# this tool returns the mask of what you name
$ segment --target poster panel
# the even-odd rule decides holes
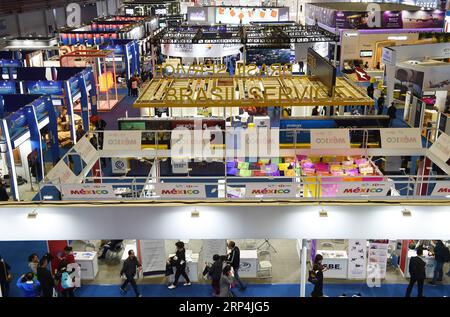
[[[337,197],[350,197],[371,196],[386,196],[390,188],[390,182],[343,182],[338,185],[338,192]]]
[[[113,150],[122,151],[125,149],[130,151],[133,150],[137,151],[141,150],[141,131],[104,131],[104,137],[103,150]]]
[[[429,151],[435,155],[440,159],[445,162],[447,162],[450,158],[450,136],[444,133],[441,133],[441,134],[438,138],[429,149]]]
[[[250,198],[262,198],[260,197],[269,198],[291,198],[295,197],[295,189],[293,184],[287,183],[247,183],[245,191],[245,197]]]
[[[432,193],[431,196],[437,196],[450,197],[450,181],[437,181]]]
[[[205,184],[176,183],[162,183],[160,184],[155,184],[156,195],[162,198],[167,198],[176,199],[183,198],[198,199],[202,199],[206,198]]]
[[[89,200],[93,199],[98,200],[112,200],[117,199],[112,185],[107,184],[89,183],[83,184],[61,184],[62,196],[62,200]]]
[[[87,138],[86,136],[83,136],[76,144],[73,148],[80,156],[87,165],[89,165],[93,163],[99,158],[97,151]]]
[[[165,240],[140,240],[140,254],[142,263],[143,273],[145,275],[157,275],[165,273],[166,263],[166,257]]]
[[[349,279],[365,279],[367,270],[367,249],[366,240],[356,240],[350,239],[348,243],[348,254],[349,260],[348,271],[348,275],[347,275]]]
[[[78,178],[77,177],[70,169],[63,160],[60,160],[49,172],[46,177],[46,179],[50,182],[55,184],[64,183],[76,183]]]
[[[401,149],[422,148],[422,142],[421,138],[420,129],[416,128],[407,128],[403,129],[389,128],[380,129],[381,143],[383,149]]]

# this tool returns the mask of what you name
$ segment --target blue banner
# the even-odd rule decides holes
[[[4,81],[0,81],[0,95],[5,94],[15,94],[16,92],[16,86],[14,81],[6,81],[2,80]]]
[[[59,96],[63,95],[62,82],[58,81],[25,81],[24,84],[26,90],[31,94],[57,95],[59,95]]]

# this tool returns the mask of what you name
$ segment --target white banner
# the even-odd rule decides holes
[[[295,188],[291,183],[247,183],[245,191],[245,197],[252,198],[258,198],[262,197],[267,198],[292,198],[296,197]]]
[[[141,151],[141,131],[104,131],[104,135],[103,150],[118,150]]]
[[[367,263],[367,249],[366,240],[354,240],[350,239],[348,243],[348,255],[349,259],[348,272],[348,279],[366,279]]]
[[[143,273],[159,273],[164,274],[166,266],[166,257],[165,240],[140,240],[140,254],[142,262]]]
[[[79,140],[73,148],[80,156],[83,160],[88,166],[90,165],[99,158],[99,156],[96,149],[85,136]]]
[[[160,184],[155,184],[156,190],[156,195],[165,198],[171,198],[176,199],[181,198],[202,199],[206,198],[205,184],[180,183],[164,183]]]
[[[217,254],[220,255],[226,255],[227,251],[227,241],[223,239],[205,239],[203,240],[202,241],[202,246],[201,253],[203,261],[204,262],[212,263],[213,261],[213,255]]]
[[[445,162],[449,161],[450,155],[450,136],[444,133],[441,133],[441,134],[438,138],[429,149],[429,151],[435,155],[440,159]]]
[[[450,196],[450,181],[437,181],[432,193],[431,196],[442,196],[447,197],[445,196]]]
[[[61,188],[62,190],[62,200],[85,200],[89,199],[102,200],[107,200],[116,199],[112,185],[108,184],[91,183],[87,184],[62,184]]]
[[[422,148],[422,142],[421,138],[420,129],[416,128],[405,128],[401,129],[395,128],[384,128],[380,129],[381,143],[383,149],[403,149],[418,148]]]
[[[76,183],[77,181],[77,176],[74,174],[63,160],[60,160],[49,172],[46,177],[50,183],[51,182],[55,184],[64,183]]]
[[[371,242],[369,245],[368,259],[367,274],[372,278],[380,279],[384,279],[386,275],[386,271],[388,254],[388,248],[389,244],[387,243]]]
[[[338,185],[338,192],[337,197],[349,197],[372,196],[386,196],[390,188],[390,183],[386,182],[377,182],[379,183],[371,182],[344,182]]]
[[[311,149],[350,149],[350,144],[349,129],[311,129]]]
[[[162,54],[167,56],[184,57],[188,57],[192,58],[201,56],[206,58],[207,57],[221,57],[239,54],[240,52],[241,44],[232,44],[230,43],[224,44],[175,44],[162,44]]]

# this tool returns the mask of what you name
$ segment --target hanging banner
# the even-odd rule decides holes
[[[143,273],[145,276],[150,275],[159,275],[165,273],[166,263],[166,257],[165,240],[140,240],[139,247],[140,245],[140,256],[142,263]]]
[[[103,150],[117,150],[119,151],[128,150],[141,151],[141,131],[104,131],[104,137]]]
[[[112,185],[108,184],[88,183],[90,184],[85,183],[85,184],[61,184],[62,196],[62,200],[86,200],[90,199],[101,200],[115,200],[116,198]]]
[[[90,165],[96,161],[99,157],[97,151],[87,138],[86,135],[79,140],[73,148],[80,156],[87,165]]]
[[[16,92],[16,86],[14,81],[12,81],[0,80],[0,95],[7,94],[15,94]]]
[[[422,148],[422,141],[420,131],[420,129],[416,128],[406,128],[402,129],[394,128],[384,128],[380,129],[381,143],[383,149],[401,149]]]
[[[65,183],[76,183],[77,181],[77,177],[70,169],[63,160],[61,160],[52,168],[54,169],[50,170],[46,177],[46,179],[54,184]]]
[[[450,158],[450,136],[444,133],[441,133],[441,134],[438,138],[429,149],[429,151],[435,155],[440,159],[445,162],[447,162]]]
[[[311,129],[311,149],[350,149],[350,144],[349,129]]]
[[[215,254],[222,255],[226,255],[227,251],[227,241],[224,239],[205,239],[203,240],[202,241],[202,246],[201,253],[203,261],[203,262],[212,263],[213,261],[213,257]]]
[[[25,83],[24,81],[25,87],[25,89],[31,94],[57,95],[63,95],[63,82],[61,81],[26,81]]]
[[[367,249],[366,240],[354,240],[350,239],[348,243],[348,255],[349,259],[348,270],[348,279],[365,279],[367,270],[367,257],[366,259]]]
[[[170,198],[174,199],[183,198],[198,199],[202,199],[206,198],[205,184],[178,183],[163,183],[161,184],[155,184],[156,195],[162,198]]]
[[[292,184],[288,183],[247,183],[245,191],[245,197],[250,198],[295,198],[295,188]]]
[[[337,197],[350,197],[371,196],[386,196],[390,188],[390,183],[386,182],[371,183],[369,182],[345,182],[338,185],[338,192]]]
[[[450,196],[450,181],[437,181],[432,193],[431,196],[443,196],[445,197]]]

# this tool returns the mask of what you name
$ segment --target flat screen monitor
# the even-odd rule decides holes
[[[360,53],[360,57],[372,57],[373,55],[373,51],[371,50],[361,50]]]

